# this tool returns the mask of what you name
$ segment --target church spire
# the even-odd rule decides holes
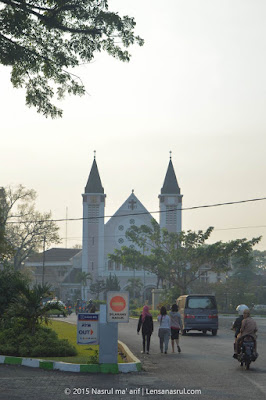
[[[104,193],[104,189],[102,186],[102,185],[98,169],[96,161],[95,152],[94,153],[94,158],[92,166],[85,190],[85,193]]]
[[[172,162],[172,153],[170,150],[170,158],[168,167],[164,182],[163,186],[161,189],[161,194],[180,194],[180,190],[176,177]]]

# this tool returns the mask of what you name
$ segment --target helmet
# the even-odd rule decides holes
[[[239,315],[243,315],[243,313],[245,309],[249,309],[248,306],[245,305],[245,304],[241,304],[236,307],[236,311],[237,311]]]

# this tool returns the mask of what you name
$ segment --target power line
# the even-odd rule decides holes
[[[237,230],[240,229],[251,229],[266,228],[266,225],[260,225],[256,226],[243,226],[239,227],[221,228],[214,228],[214,232],[219,231]],[[118,234],[116,235],[103,235],[97,236],[100,238],[124,238],[127,236],[124,234]],[[72,237],[68,237],[69,240],[78,240],[82,239],[82,236],[78,236]],[[87,240],[91,239],[95,236],[88,236],[84,238]],[[66,238],[62,236],[61,240],[65,240]]]
[[[185,211],[198,209],[207,208],[217,207],[230,205],[241,204],[250,202],[254,202],[266,200],[266,197],[258,198],[245,200],[228,202],[220,203],[205,205],[197,206],[182,208],[176,208],[164,210],[150,211],[152,212],[146,211],[134,213],[119,214],[115,214],[110,216],[100,216],[86,217],[74,218],[50,219],[35,221],[10,221],[6,223],[10,224],[27,223],[36,222],[40,223],[45,222],[58,222],[75,221],[90,220],[94,220],[106,218],[129,217],[134,216],[154,214],[158,214],[166,212]]]

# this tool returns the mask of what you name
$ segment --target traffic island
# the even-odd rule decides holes
[[[46,370],[58,370],[66,372],[93,373],[115,374],[122,373],[137,372],[141,371],[141,364],[140,360],[135,357],[125,344],[118,340],[118,350],[124,354],[128,362],[122,363],[113,363],[91,364],[76,364],[60,362],[50,360],[50,361],[38,359],[18,357],[0,355],[0,364],[19,365],[36,368],[40,368]]]

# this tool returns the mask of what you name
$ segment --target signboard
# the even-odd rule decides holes
[[[98,338],[98,329],[99,313],[80,313],[79,315],[78,313],[77,324],[77,344],[97,344],[99,343]]]
[[[107,322],[129,322],[129,293],[127,292],[116,292],[110,291],[112,292],[107,292]]]

